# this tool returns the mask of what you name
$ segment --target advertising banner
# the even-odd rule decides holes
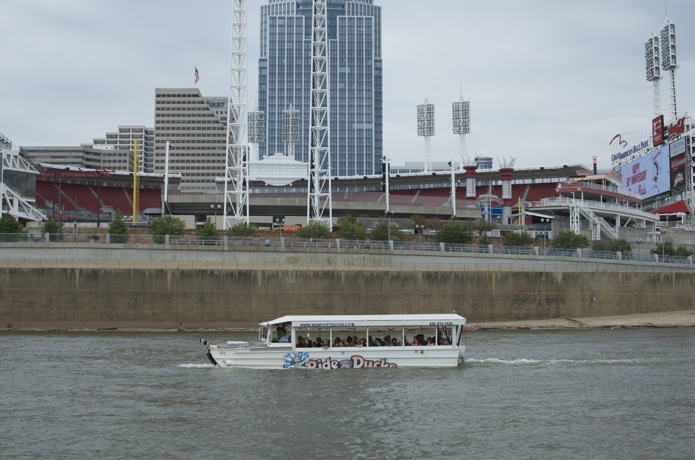
[[[669,191],[671,179],[669,171],[669,150],[668,146],[663,146],[621,167],[622,183],[622,189],[638,194],[644,199]]]
[[[673,157],[677,156],[686,152],[686,138],[684,137],[680,139],[669,144],[670,146],[670,156]]]
[[[685,186],[686,161],[686,157],[684,153],[670,159],[670,171],[671,189],[681,188]]]
[[[662,144],[664,139],[663,133],[664,129],[663,115],[659,115],[652,120],[652,132],[653,146],[656,147]]]

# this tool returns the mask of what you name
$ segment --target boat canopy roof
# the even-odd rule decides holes
[[[438,326],[454,326],[466,324],[466,319],[456,314],[397,314],[375,315],[293,315],[285,316],[269,321],[260,323],[261,326],[270,326],[288,323],[292,323],[292,327],[309,328],[315,328],[319,327],[328,328],[334,327],[338,328],[349,327],[382,327],[386,326],[395,327]]]

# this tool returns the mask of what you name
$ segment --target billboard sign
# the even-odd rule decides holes
[[[684,137],[678,140],[671,143],[670,146],[670,157],[674,157],[685,153],[686,149],[686,138]]]
[[[652,120],[652,132],[653,146],[656,147],[662,144],[664,140],[664,119],[663,115],[659,115]]]
[[[681,188],[685,186],[686,162],[686,158],[685,154],[680,154],[680,155],[670,158],[670,171],[671,189]]]
[[[640,195],[642,199],[647,199],[670,190],[669,157],[669,150],[668,146],[662,146],[635,160],[622,166],[620,171],[622,176],[622,186],[624,190]]]

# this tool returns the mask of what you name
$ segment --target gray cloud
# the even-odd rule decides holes
[[[650,31],[658,32],[665,23],[663,0],[613,1],[490,0],[483,2],[455,0],[375,0],[382,8],[384,79],[384,148],[394,163],[423,160],[425,143],[416,136],[416,106],[426,99],[436,104],[437,134],[432,139],[432,160],[441,162],[459,158],[459,141],[451,129],[451,105],[461,94],[471,102],[471,134],[467,136],[468,152],[498,158],[516,156],[518,166],[558,165],[573,162],[588,164],[596,154],[602,167],[610,164],[609,140],[618,132],[648,131],[652,112],[652,88],[644,78],[643,47]],[[185,0],[64,0],[58,3],[45,0],[0,3],[3,28],[0,38],[4,72],[0,73],[0,131],[19,145],[72,145],[88,142],[121,124],[153,124],[155,87],[193,86],[193,69],[197,66],[202,77],[198,85],[205,96],[227,96],[229,85],[229,47],[232,1],[210,0],[193,5]],[[677,27],[679,65],[677,80],[680,112],[689,110],[695,103],[692,84],[695,79],[695,34],[687,22],[695,16],[695,4],[687,0],[670,0],[668,14]],[[259,1],[248,1],[248,107],[253,110],[257,80]],[[666,84],[662,84],[662,111],[669,112]]]

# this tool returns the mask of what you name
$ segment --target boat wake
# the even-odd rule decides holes
[[[215,367],[213,364],[209,363],[204,363],[200,364],[196,363],[190,363],[188,364],[179,364],[178,367],[185,368],[211,368]]]
[[[489,358],[480,359],[470,358],[465,361],[465,365],[478,366],[495,366],[499,365],[504,366],[541,366],[564,365],[590,366],[597,365],[643,365],[654,364],[647,361],[635,359],[604,359],[586,360],[564,359],[539,359],[517,358],[511,359]]]

